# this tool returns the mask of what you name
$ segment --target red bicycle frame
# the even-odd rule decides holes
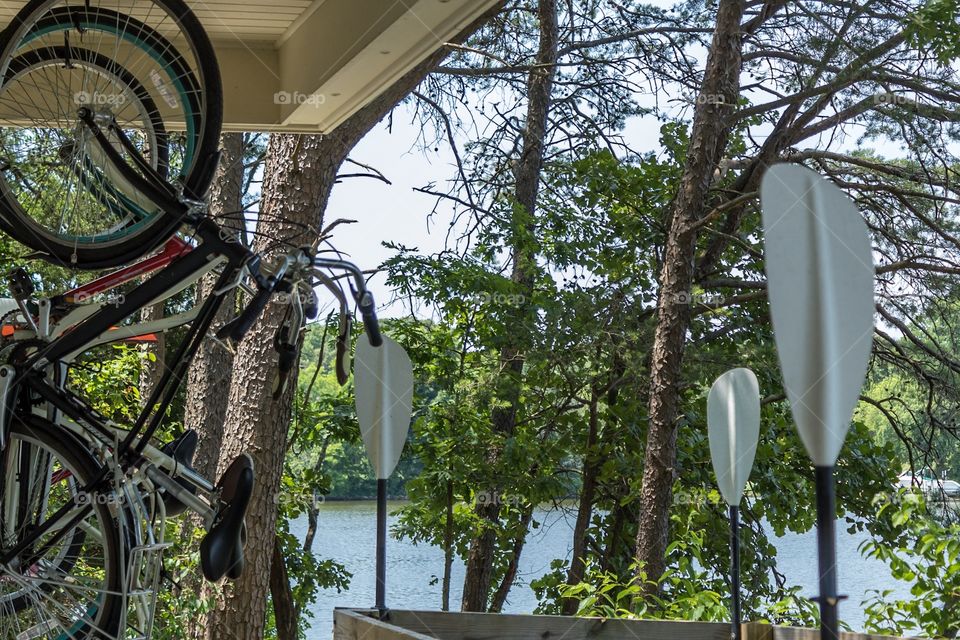
[[[67,303],[86,300],[93,296],[109,291],[147,273],[166,267],[176,259],[192,250],[193,246],[176,236],[172,236],[165,244],[161,252],[142,261],[115,271],[67,292],[62,295]]]

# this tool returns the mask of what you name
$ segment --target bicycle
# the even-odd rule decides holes
[[[201,199],[216,166],[220,111],[219,77],[208,40],[181,0],[125,1],[141,13],[135,16],[84,1],[31,0],[0,37],[0,141],[28,141],[29,151],[0,158],[0,228],[48,260],[80,269],[128,264],[166,242],[161,252],[59,296],[35,300],[30,279],[23,271],[12,274],[0,335],[0,630],[5,638],[150,638],[160,574],[166,518],[190,509],[201,516],[207,532],[200,546],[201,569],[208,580],[238,577],[243,569],[243,521],[255,480],[251,458],[241,454],[215,483],[201,476],[189,466],[197,436],[189,431],[162,446],[152,440],[220,306],[236,289],[247,289],[252,298],[241,313],[216,333],[217,340],[239,343],[274,295],[286,294],[290,309],[275,338],[282,376],[293,367],[303,325],[319,311],[314,286],[324,285],[341,304],[337,357],[338,380],[345,382],[350,325],[349,298],[339,282],[340,272],[350,278],[350,293],[358,308],[371,346],[383,345],[373,299],[360,270],[347,261],[316,256],[316,247],[295,248],[268,266],[235,236],[207,217]],[[184,326],[187,330],[166,370],[131,425],[119,425],[96,411],[67,385],[69,365],[82,353],[99,345]],[[70,103],[75,85],[48,83],[57,113],[3,112],[49,74],[61,79],[78,70],[103,82],[85,88],[113,87],[132,100],[131,117],[121,122],[115,111],[88,100]],[[178,294],[211,272],[217,276],[213,293],[183,313],[151,322],[130,322],[140,311]],[[167,75],[151,87],[149,74],[115,53],[131,50],[145,55]],[[179,105],[185,133],[176,146],[167,132],[172,104]],[[183,31],[189,52],[185,57],[173,47],[161,27],[172,23]],[[39,194],[33,181],[46,161],[56,190]],[[142,5],[158,6],[164,17],[151,26]],[[146,278],[121,297],[104,296],[142,277]]]
[[[0,584],[11,581],[18,589],[8,594],[0,587],[0,630],[13,621],[24,629],[48,629],[54,604],[63,610],[63,580],[78,583],[76,562],[83,560],[85,572],[97,571],[101,582],[86,587],[83,606],[79,596],[69,609],[84,614],[56,624],[67,637],[89,637],[94,631],[111,638],[129,625],[125,615],[129,608],[136,612],[135,629],[150,629],[162,551],[168,546],[162,536],[168,509],[175,514],[187,508],[201,515],[210,528],[201,546],[201,566],[207,580],[238,576],[242,568],[242,521],[254,480],[250,457],[240,456],[215,484],[199,476],[189,467],[190,432],[161,448],[150,444],[190,360],[226,294],[239,286],[244,269],[259,275],[257,292],[243,313],[220,331],[221,337],[240,341],[275,291],[290,293],[291,315],[277,336],[287,336],[280,353],[295,353],[301,325],[317,309],[311,285],[314,277],[337,293],[343,309],[347,297],[323,269],[343,270],[351,275],[370,343],[382,344],[372,298],[357,267],[340,260],[313,258],[302,248],[286,255],[269,274],[258,267],[256,258],[205,218],[196,224],[200,242],[195,246],[174,245],[151,264],[162,268],[118,302],[95,298],[127,281],[139,264],[56,298],[36,301],[36,315],[22,283],[11,287],[18,292],[15,329],[0,353],[0,398],[5,398],[0,424],[10,424],[4,439],[3,515],[19,511],[32,514],[32,531],[11,529],[12,518],[0,516],[5,543],[0,562]],[[126,428],[106,420],[63,385],[65,364],[89,347],[188,324],[189,328],[174,359],[177,365],[165,374],[134,425]],[[173,317],[147,323],[117,326],[118,318],[134,317],[138,311],[174,294],[219,266],[220,273],[215,293],[198,307]],[[38,456],[34,450],[43,450],[39,472],[27,475],[26,486],[59,497],[60,503],[23,508],[24,482],[11,480],[12,454],[19,460]],[[111,521],[120,525],[117,540],[107,534],[96,551],[89,552],[78,530],[112,531]],[[11,575],[11,561],[18,567],[47,567],[47,574]],[[349,324],[342,325],[339,343],[349,338]],[[34,605],[25,608],[25,592],[30,590]],[[28,615],[44,615],[44,620],[22,620]],[[74,485],[56,485],[72,479]]]

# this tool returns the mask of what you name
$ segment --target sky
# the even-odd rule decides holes
[[[416,145],[420,127],[412,121],[412,106],[401,105],[395,110],[392,125],[388,127],[389,118],[377,125],[357,146],[350,155],[351,159],[374,167],[385,175],[391,184],[370,178],[348,178],[334,187],[324,218],[326,224],[339,218],[355,219],[358,223],[338,226],[331,242],[364,270],[375,268],[394,253],[382,245],[387,241],[418,248],[422,254],[442,250],[451,209],[442,205],[437,214],[430,218],[436,199],[414,190],[431,182],[439,184],[454,175],[455,165],[448,144],[442,141],[425,152]],[[659,124],[652,116],[629,120],[624,136],[635,150],[642,151],[658,148]],[[376,276],[370,281],[382,316],[400,315],[410,310],[397,304],[390,304],[390,294],[386,287],[383,276]],[[345,165],[341,173],[360,171],[357,167]]]

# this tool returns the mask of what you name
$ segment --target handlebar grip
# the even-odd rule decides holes
[[[376,314],[376,309],[372,294],[366,291],[358,304],[358,306],[371,346],[377,347],[381,346],[383,342],[378,321]]]
[[[274,291],[273,281],[270,286],[261,288],[255,295],[246,308],[233,320],[224,325],[217,333],[217,338],[222,339],[228,337],[234,342],[240,342],[251,327],[262,314]]]

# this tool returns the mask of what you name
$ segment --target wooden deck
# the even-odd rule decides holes
[[[336,609],[334,613],[334,640],[730,640],[730,624],[649,620],[632,620],[523,615],[396,610],[390,610],[384,620],[376,619],[376,611],[364,609]],[[743,640],[820,640],[820,630],[773,626],[747,622],[743,627]],[[841,640],[900,640],[889,636],[871,635],[856,633],[841,633]]]

